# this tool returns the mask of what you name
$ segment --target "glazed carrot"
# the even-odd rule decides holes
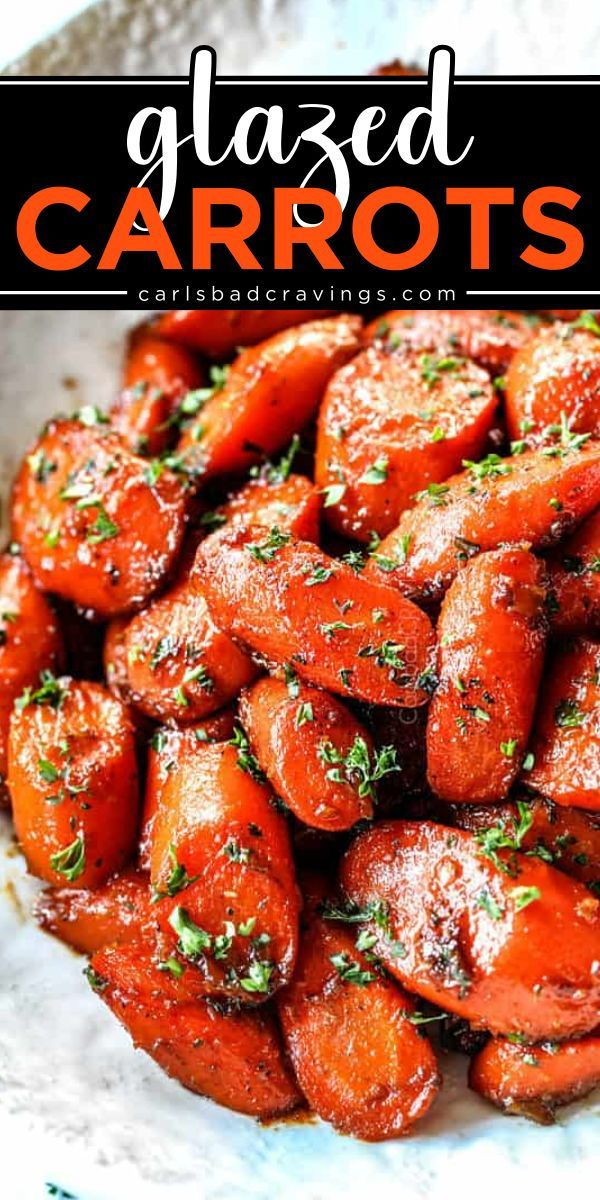
[[[166,449],[170,442],[171,422],[178,403],[188,391],[200,388],[205,380],[196,358],[184,348],[155,336],[145,328],[134,334],[130,342],[124,374],[124,390],[110,412],[111,424],[135,454],[157,455]]]
[[[502,846],[493,838],[478,839],[467,833],[428,822],[383,822],[357,838],[341,863],[341,884],[350,901],[371,916],[365,928],[376,935],[372,949],[408,990],[469,1021],[473,1026],[503,1033],[521,1033],[529,1039],[564,1038],[588,1032],[597,1025],[600,1000],[600,903],[584,886],[537,859],[530,858]]]
[[[371,958],[360,949],[369,945],[368,936],[356,937],[344,926],[320,917],[313,909],[305,920],[294,981],[278,995],[278,1009],[288,1050],[300,1086],[312,1109],[341,1132],[375,1143],[402,1135],[427,1113],[439,1089],[440,1079],[433,1049],[415,1025],[415,1006],[408,996],[386,977],[375,970]]]
[[[426,702],[424,675],[432,665],[433,633],[428,617],[395,590],[355,574],[350,566],[328,557],[312,544],[295,540],[276,528],[228,528],[210,536],[199,548],[193,575],[207,600],[212,616],[222,629],[268,659],[280,664],[291,662],[303,680],[331,691],[383,704],[410,706]]]
[[[412,506],[414,494],[460,470],[463,459],[478,459],[483,452],[498,403],[487,373],[462,357],[410,353],[394,356],[372,347],[362,352],[332,376],[320,408],[316,460],[316,482],[327,492],[328,502],[323,512],[334,531],[368,543],[374,532],[383,537],[396,526],[401,512]]]
[[[272,482],[267,475],[253,480],[231,496],[217,511],[217,517],[224,523],[228,522],[246,525],[263,525],[269,528],[277,526],[303,540],[318,543],[322,496],[319,489],[304,476],[292,474],[280,481],[276,476]]]
[[[367,573],[371,578],[383,579],[409,596],[437,599],[470,558],[482,551],[495,549],[503,543],[530,543],[536,548],[557,542],[600,504],[600,442],[572,448],[572,440],[567,432],[564,439],[545,450],[531,451],[506,459],[491,455],[440,485],[432,485],[412,509],[403,515],[396,531],[381,542],[368,564]]]
[[[0,556],[0,792],[3,786],[7,771],[8,740],[11,711],[15,700],[27,686],[35,685],[41,670],[54,668],[62,662],[63,646],[56,616],[46,599],[37,588],[23,559],[16,555],[6,554]]]
[[[234,744],[178,742],[174,749],[172,766],[161,789],[151,837],[151,881],[162,897],[157,906],[161,927],[201,976],[205,989],[249,1002],[261,1001],[290,978],[296,956],[299,903],[288,831],[284,818],[272,805],[273,795],[261,779],[244,737],[239,734]]]
[[[393,310],[374,320],[365,330],[365,342],[374,342],[390,351],[408,349],[453,356],[459,354],[472,359],[494,375],[502,374],[508,366],[515,352],[530,339],[541,319],[538,315],[499,310]]]
[[[600,510],[588,517],[569,539],[560,545],[549,560],[550,588],[553,602],[550,612],[552,630],[562,633],[578,633],[600,627]]]
[[[13,805],[15,828],[31,872],[54,885],[96,888],[124,866],[134,850],[138,818],[138,784],[134,732],[124,707],[99,684],[77,682],[43,673],[39,689],[28,688],[16,703],[10,726],[8,783]]]
[[[239,709],[241,720],[259,764],[275,791],[298,818],[309,825],[330,831],[348,829],[359,820],[371,818],[378,779],[394,768],[394,756],[389,747],[375,755],[370,734],[341,702],[326,692],[302,683],[291,670],[288,683],[269,677],[259,680],[241,698]]]
[[[81,953],[89,955],[106,946],[136,939],[145,931],[150,931],[156,923],[156,913],[151,903],[151,894],[147,875],[132,867],[120,874],[114,876],[94,892],[69,888],[46,888],[38,898],[34,912],[38,923],[41,927]]]
[[[508,548],[479,555],[458,575],[445,596],[438,623],[438,688],[431,701],[427,730],[427,776],[434,793],[444,800],[470,803],[493,802],[504,798],[518,775],[530,734],[544,657],[547,624],[545,614],[546,591],[544,566],[527,549]]]
[[[229,370],[223,386],[216,390],[200,411],[199,416],[183,433],[178,450],[187,466],[204,479],[227,473],[242,471],[286,445],[295,433],[299,433],[315,413],[330,375],[359,349],[361,323],[359,317],[344,316],[311,322],[283,332],[240,354]]]
[[[23,463],[13,490],[12,531],[39,585],[105,618],[140,606],[147,601],[169,574],[179,551],[184,530],[186,496],[181,482],[169,469],[150,477],[148,464],[125,449],[116,434],[105,431],[102,426],[88,427],[77,421],[51,422]]]
[[[586,1096],[600,1084],[600,1036],[591,1035],[577,1040],[569,1040],[560,1044],[553,1042],[536,1045],[516,1044],[501,1038],[492,1038],[470,1063],[469,1086],[475,1091],[508,1114],[522,1116],[543,1125],[552,1125],[556,1109]]]
[[[540,329],[515,356],[506,374],[505,411],[509,435],[532,446],[544,439],[546,428],[566,419],[573,433],[600,435],[600,327],[595,325],[599,335],[584,328],[574,328],[572,324],[557,323],[549,327]]]
[[[190,582],[188,569],[185,563],[173,587],[148,607],[132,618],[124,632],[124,656],[125,689],[132,703],[147,715],[159,721],[194,722],[217,710],[234,698],[243,687],[256,677],[257,668],[245,652],[240,649],[213,623],[204,598]]]
[[[331,315],[323,310],[294,309],[286,310],[222,310],[202,310],[174,310],[159,317],[154,327],[156,333],[175,342],[200,352],[207,357],[218,361],[230,358],[238,349],[261,342],[282,330]]]
[[[183,966],[183,976],[172,973],[179,970],[176,958],[157,962],[151,945],[143,941],[102,949],[93,957],[88,977],[92,987],[129,1032],[136,1047],[145,1051],[172,1077],[194,1092],[208,1097],[230,1109],[263,1119],[287,1112],[302,1104],[302,1099],[284,1056],[278,1031],[272,1015],[264,1009],[241,1009],[227,1012],[203,996],[192,997],[187,979],[191,972]]]
[[[538,857],[591,887],[597,895],[600,887],[600,817],[574,808],[560,807],[545,799],[535,798],[525,801],[510,801],[496,806],[449,805],[453,820],[459,827],[474,833],[485,833],[491,829],[493,838],[506,838],[525,853]]]
[[[226,742],[232,739],[235,729],[235,717],[233,708],[228,707],[189,727],[164,727],[156,730],[149,739],[147,763],[145,795],[142,818],[139,850],[141,867],[146,871],[150,871],[150,856],[154,823],[162,802],[162,792],[176,761],[183,755],[192,754],[198,743]]]
[[[600,812],[600,643],[581,638],[560,649],[549,663],[541,691],[541,702],[538,710],[531,748],[535,764],[526,775],[527,783],[557,804],[572,805]]]

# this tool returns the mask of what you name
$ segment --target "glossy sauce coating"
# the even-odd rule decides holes
[[[373,948],[388,969],[408,990],[469,1021],[473,1026],[497,1032],[523,1034],[529,1039],[564,1038],[591,1031],[597,1024],[600,1011],[600,902],[583,886],[542,862],[507,851],[499,851],[494,862],[471,834],[427,822],[385,822],[358,837],[341,862],[341,884],[348,898],[362,909],[374,904],[383,905],[383,923],[367,922],[367,928],[377,935]]]
[[[509,801],[494,806],[448,805],[453,820],[459,827],[474,833],[484,833],[492,827],[505,835],[525,853],[538,857],[591,887],[597,895],[600,888],[600,817],[575,808],[558,806],[547,800],[538,797],[519,802]]]
[[[551,590],[553,603],[550,611],[552,630],[562,633],[579,633],[600,628],[600,509],[585,520],[571,537],[561,544],[548,560]]]
[[[263,525],[269,529],[275,526],[290,532],[297,538],[318,544],[322,496],[320,490],[306,476],[292,474],[283,480],[270,482],[268,478],[262,477],[251,481],[234,494],[216,512],[224,521],[242,525]]]
[[[582,638],[560,648],[551,661],[541,691],[541,703],[537,714],[531,750],[534,756],[534,766],[527,776],[527,783],[558,804],[576,806],[595,811],[600,811],[600,642]]]
[[[38,585],[106,618],[142,606],[164,581],[172,569],[181,546],[185,523],[186,497],[181,481],[166,469],[153,484],[148,480],[148,465],[125,449],[119,437],[99,427],[90,428],[76,421],[51,422],[22,464],[13,489],[12,529]]]
[[[280,1036],[272,1015],[264,1010],[234,1010],[227,1012],[211,1003],[210,998],[191,995],[187,979],[189,968],[180,979],[159,966],[151,945],[140,941],[103,949],[93,956],[91,981],[97,993],[128,1031],[136,1047],[145,1051],[172,1077],[192,1091],[210,1098],[232,1110],[263,1119],[288,1112],[302,1104],[302,1099],[283,1054]]]
[[[313,907],[305,920],[294,981],[278,996],[278,1008],[286,1043],[300,1085],[312,1109],[341,1132],[375,1143],[402,1135],[427,1113],[439,1089],[440,1079],[432,1046],[409,1020],[416,1010],[413,1002],[395,983],[374,970],[370,958],[357,949],[355,939],[345,926],[321,918]]]
[[[340,701],[326,692],[295,680],[289,685],[275,678],[266,677],[258,681],[242,696],[239,707],[240,717],[258,761],[275,791],[298,818],[308,825],[327,830],[346,830],[358,821],[372,817],[375,784],[372,780],[374,765],[373,744],[369,733]],[[353,748],[360,764],[358,769],[347,766],[346,760]]]
[[[575,329],[570,325],[557,324],[540,330],[515,356],[506,374],[505,412],[509,436],[516,439],[523,438],[532,446],[542,439],[547,426],[559,423],[563,413],[573,432],[600,435],[600,337],[584,329]]]
[[[152,883],[164,896],[157,905],[161,925],[174,946],[187,947],[179,925],[192,923],[210,936],[212,945],[190,957],[208,989],[249,1002],[260,1002],[290,978],[296,956],[299,903],[288,831],[283,816],[274,809],[271,790],[252,775],[246,754],[229,744],[177,742],[168,776],[160,791],[158,807],[152,830],[150,862]],[[184,868],[187,882],[173,891],[172,880],[175,863]],[[224,936],[230,940],[226,947],[215,940]]]
[[[163,727],[156,729],[148,741],[148,747],[145,792],[139,841],[140,865],[144,871],[150,871],[150,857],[154,823],[162,803],[162,793],[176,762],[183,756],[193,754],[199,743],[228,742],[233,737],[235,728],[235,710],[230,706],[190,726]]]
[[[124,670],[126,691],[132,703],[147,715],[157,720],[184,723],[195,722],[218,710],[235,697],[258,673],[252,660],[216,626],[210,615],[205,599],[190,582],[188,569],[185,564],[180,577],[172,588],[131,620],[124,632]]]
[[[226,530],[209,538],[199,547],[194,574],[218,625],[269,660],[282,664],[291,662],[301,679],[341,694],[385,704],[410,706],[424,703],[428,697],[418,680],[432,666],[433,632],[428,616],[389,587],[356,575],[348,565],[328,557],[311,543],[296,541],[260,527]]]
[[[240,348],[254,345],[282,330],[310,321],[321,319],[329,314],[322,310],[294,309],[286,310],[249,310],[203,309],[199,310],[175,310],[164,314],[158,318],[154,327],[155,331],[166,338],[200,352],[207,357],[218,361],[229,358]]]
[[[145,328],[133,335],[129,345],[123,380],[124,390],[111,411],[111,424],[135,454],[158,455],[170,445],[171,419],[178,403],[188,391],[199,388],[204,383],[204,375],[195,357],[184,348],[155,336]]]
[[[7,771],[8,741],[10,718],[14,701],[19,697],[27,686],[36,684],[43,669],[53,669],[62,662],[63,644],[56,615],[45,596],[38,590],[23,559],[9,553],[0,557],[0,791]]]
[[[204,405],[198,417],[183,434],[178,447],[186,462],[203,480],[227,473],[246,470],[254,463],[286,446],[294,434],[299,433],[315,413],[330,375],[359,349],[361,326],[359,317],[343,316],[312,322],[278,334],[255,347],[242,352],[231,367],[224,384]]]
[[[440,597],[452,580],[471,558],[482,551],[495,549],[503,543],[528,543],[537,548],[552,544],[564,536],[600,504],[600,443],[589,443],[579,450],[569,451],[557,445],[552,456],[542,451],[530,451],[514,457],[468,469],[428,493],[403,515],[397,529],[381,542],[367,566],[367,575],[385,580],[409,596],[432,600]]]
[[[519,772],[528,743],[544,659],[546,627],[545,609],[546,591],[543,565],[527,550],[514,547],[482,554],[466,566],[450,587],[444,599],[438,623],[438,686],[430,705],[427,732],[427,773],[430,786],[444,800],[470,803],[503,800]]]
[[[541,320],[536,315],[500,310],[425,310],[392,310],[375,319],[365,330],[365,341],[376,343],[392,351],[410,348],[418,351],[448,355],[463,355],[474,360],[493,375],[502,375],[516,351],[529,340]]]
[[[141,932],[150,932],[157,923],[156,912],[152,904],[148,875],[132,867],[117,875],[112,876],[105,884],[93,891],[70,888],[46,888],[37,899],[34,912],[37,922],[44,929],[80,953],[91,955],[103,947],[137,939]]]
[[[395,527],[402,512],[414,504],[414,495],[431,483],[439,483],[461,468],[463,459],[478,459],[483,451],[498,403],[487,373],[462,357],[408,353],[393,356],[373,348],[362,352],[332,377],[320,408],[315,480],[324,488],[341,485],[341,498],[323,511],[332,529],[367,543],[374,532],[383,537]]]
[[[472,1089],[508,1114],[523,1116],[544,1125],[553,1124],[555,1109],[584,1097],[600,1084],[600,1036],[591,1035],[577,1040],[529,1046],[512,1043],[500,1038],[490,1040],[471,1062],[469,1073],[469,1084]]]
[[[57,886],[98,887],[114,873],[122,869],[134,852],[138,820],[138,780],[134,732],[124,707],[102,685],[63,679],[45,685],[21,707],[16,707],[11,718],[8,781],[17,836],[32,873]]]

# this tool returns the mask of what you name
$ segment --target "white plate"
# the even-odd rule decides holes
[[[43,1200],[45,1179],[59,1183],[82,1200],[325,1200],[335,1197],[387,1200],[474,1198],[497,1187],[515,1199],[540,1193],[548,1200],[598,1184],[600,1102],[590,1100],[574,1108],[553,1129],[540,1129],[518,1119],[503,1119],[464,1089],[465,1061],[443,1062],[446,1086],[430,1117],[410,1139],[373,1148],[341,1137],[319,1123],[263,1128],[191,1095],[167,1079],[145,1056],[132,1050],[129,1039],[81,979],[82,960],[37,930],[27,914],[35,888],[12,849],[8,822],[0,820],[0,1190],[1,1200]],[[462,70],[597,70],[600,28],[576,19],[576,3],[567,8],[551,0],[505,0],[500,9],[482,0],[405,1],[402,5],[382,0],[194,0],[110,0],[89,10],[48,43],[35,49],[17,68],[23,73],[184,73],[192,45],[205,40],[218,48],[222,71],[361,71],[396,54],[423,59],[433,42],[452,41]],[[124,330],[136,317],[118,313],[10,313],[0,318],[0,483],[4,496],[15,462],[42,421],[55,411],[86,402],[108,404],[115,391]]]

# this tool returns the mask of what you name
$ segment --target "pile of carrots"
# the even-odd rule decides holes
[[[40,925],[90,958],[86,979],[143,1050],[183,1085],[241,1113],[268,1119],[308,1107],[340,1131],[374,1142],[404,1134],[428,1112],[441,1086],[438,1056],[450,1047],[470,1055],[469,1086],[503,1110],[551,1122],[554,1111],[600,1084],[600,328],[592,313],[396,310],[366,324],[356,315],[258,311],[172,311],[132,334],[122,393],[106,413],[89,406],[48,423],[22,463],[12,491],[12,543],[0,560],[0,773],[28,870],[47,884],[36,905]]]

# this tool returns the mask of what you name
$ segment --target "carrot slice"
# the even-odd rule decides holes
[[[236,749],[230,744],[210,744],[180,740],[174,747],[169,775],[160,789],[159,803],[151,834],[151,881],[162,897],[157,906],[162,929],[202,975],[206,989],[249,1002],[261,1001],[290,978],[296,955],[299,902],[288,832],[284,818],[274,809],[271,790],[256,777],[258,773],[243,738]]]
[[[468,1086],[508,1114],[526,1117],[542,1125],[553,1125],[555,1110],[584,1097],[600,1084],[600,1036],[589,1036],[576,1040],[569,1040],[560,1044],[551,1042],[532,1046],[512,1043],[502,1038],[492,1039],[471,1061]]]
[[[544,657],[546,628],[545,608],[546,593],[544,567],[527,549],[509,548],[479,555],[458,575],[445,596],[438,623],[438,686],[430,706],[427,733],[427,772],[430,785],[441,799],[470,803],[504,799],[518,774],[528,744]]]
[[[324,514],[334,530],[367,543],[374,532],[383,537],[396,526],[401,513],[413,504],[414,494],[432,483],[439,483],[461,468],[462,460],[480,458],[493,422],[498,401],[486,372],[465,359],[454,356],[439,357],[409,353],[395,356],[369,348],[336,373],[330,381],[320,410],[315,479],[329,495]]]
[[[382,823],[357,838],[342,861],[341,884],[348,898],[369,917],[366,927],[375,937],[372,950],[407,989],[466,1019],[476,1027],[503,1033],[521,1033],[531,1040],[569,1037],[591,1031],[597,1024],[600,999],[600,903],[584,886],[542,862],[501,847],[497,842],[428,822],[394,822]]]
[[[532,769],[526,775],[526,782],[544,795],[561,805],[572,805],[600,812],[600,643],[581,638],[559,650],[550,662],[541,691],[541,701],[531,746],[534,762]]]
[[[123,706],[101,685],[44,675],[38,689],[28,688],[17,703],[11,719],[8,782],[13,805],[15,829],[31,872],[48,882],[63,886],[98,887],[123,867],[134,851],[138,819],[138,782],[134,730]]]
[[[415,350],[452,356],[458,354],[472,359],[494,375],[502,374],[508,366],[515,352],[530,339],[540,321],[540,316],[502,310],[392,310],[375,319],[365,330],[365,339],[392,351],[408,348]]]
[[[158,962],[150,943],[139,941],[100,950],[93,958],[88,976],[92,987],[130,1034],[135,1046],[145,1051],[173,1078],[187,1088],[235,1111],[264,1119],[288,1112],[302,1104],[302,1099],[283,1053],[280,1036],[272,1015],[264,1009],[225,1010],[205,997],[191,995],[187,977],[191,972],[185,968],[182,978],[173,973],[175,959]]]
[[[561,633],[580,633],[600,627],[600,510],[588,517],[569,539],[560,545],[549,560],[550,586],[553,602],[550,610],[552,629]]]
[[[300,682],[292,671],[288,685],[275,678],[262,678],[240,700],[240,717],[260,765],[276,792],[300,820],[317,828],[334,831],[348,829],[358,821],[372,817],[376,783],[382,772],[393,767],[393,757],[387,752],[375,757],[370,734],[341,702],[326,692]]]
[[[432,600],[440,597],[452,580],[471,558],[482,551],[495,549],[503,543],[529,543],[535,548],[552,545],[563,537],[600,504],[600,442],[574,447],[567,432],[565,439],[544,450],[531,451],[506,459],[491,455],[440,485],[431,485],[413,508],[404,514],[396,530],[381,542],[368,564],[367,573],[372,578],[383,578],[409,596]]]
[[[34,686],[41,670],[55,668],[63,660],[63,645],[56,615],[47,600],[34,584],[31,574],[22,558],[16,555],[5,554],[0,557],[0,791],[6,776],[8,761],[8,742],[10,718],[14,702],[27,686]]]
[[[218,361],[230,357],[241,347],[252,346],[283,330],[331,315],[323,310],[273,310],[250,310],[203,309],[199,310],[175,310],[164,314],[158,318],[154,327],[155,332],[166,338],[200,352],[207,357]]]
[[[40,894],[35,907],[35,917],[42,928],[81,953],[89,955],[106,946],[133,940],[157,924],[156,913],[152,904],[148,876],[135,868],[130,868],[122,873],[114,876],[94,891],[65,888],[47,888]]]
[[[180,480],[169,470],[161,471],[156,478],[148,474],[148,463],[128,452],[117,435],[99,426],[89,427],[77,421],[51,422],[23,463],[14,485],[12,517],[13,537],[20,544],[37,584],[105,618],[140,607],[161,586],[173,567],[182,542],[186,512],[186,494]]]
[[[600,336],[583,328],[574,328],[572,324],[557,324],[539,330],[515,356],[506,374],[506,417],[509,435],[532,446],[544,439],[548,427],[566,420],[573,433],[600,435]]]
[[[124,375],[124,391],[110,411],[111,424],[135,454],[157,455],[166,449],[171,439],[171,421],[178,402],[188,391],[199,388],[205,380],[196,358],[185,349],[156,336],[144,328],[133,335],[129,345]]]
[[[348,565],[328,557],[310,543],[295,540],[277,528],[228,528],[208,538],[199,548],[194,573],[200,590],[206,597],[211,613],[219,627],[268,659],[280,664],[292,663],[300,678],[331,691],[381,704],[408,706],[426,703],[428,673],[432,665],[433,633],[428,616],[393,589],[356,575]]]
[[[370,958],[361,951],[361,937],[356,941],[347,929],[312,912],[306,920],[293,982],[278,996],[278,1009],[288,1050],[300,1085],[312,1109],[341,1132],[375,1143],[407,1133],[428,1111],[439,1090],[440,1079],[433,1049],[410,1018],[415,1018],[415,1005],[404,992],[374,968]]]
[[[294,434],[299,433],[314,415],[331,374],[358,350],[361,328],[360,317],[343,316],[311,322],[278,334],[255,347],[242,352],[230,368],[222,388],[216,390],[200,411],[199,417],[183,433],[178,449],[186,465],[204,479],[227,473],[241,471],[287,445]]]

